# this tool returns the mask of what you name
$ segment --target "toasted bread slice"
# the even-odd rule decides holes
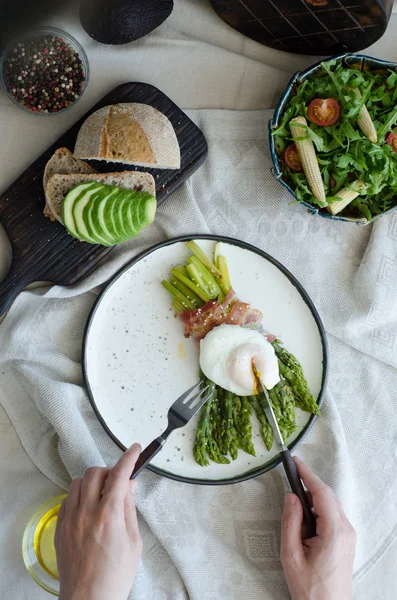
[[[74,151],[74,156],[85,159],[93,159],[161,169],[179,169],[181,160],[179,144],[172,124],[165,115],[150,105],[135,103],[122,103],[101,108],[88,117],[79,131]]]
[[[64,198],[70,189],[80,183],[91,181],[120,187],[138,191],[145,191],[154,196],[156,195],[155,182],[153,176],[149,173],[133,171],[125,171],[116,173],[73,174],[55,174],[49,180],[45,191],[48,205],[52,213],[59,222],[63,223],[62,216],[62,210]]]
[[[44,172],[43,181],[43,185],[45,192],[48,183],[51,177],[56,174],[91,174],[96,172],[94,168],[86,162],[74,157],[72,153],[66,148],[58,148],[47,163]],[[54,221],[56,217],[53,214],[50,208],[46,196],[46,204],[43,211],[44,215]]]

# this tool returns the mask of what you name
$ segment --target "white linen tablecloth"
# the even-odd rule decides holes
[[[38,505],[68,485],[69,477],[79,475],[87,465],[115,461],[118,452],[95,419],[82,386],[80,356],[82,328],[100,285],[141,248],[176,234],[210,232],[237,237],[260,246],[280,260],[302,281],[320,312],[329,336],[331,355],[330,383],[323,414],[298,452],[336,490],[359,533],[355,570],[354,597],[361,600],[396,599],[393,569],[396,560],[397,500],[395,479],[397,426],[393,421],[393,392],[396,386],[396,283],[397,217],[388,217],[367,228],[325,221],[306,214],[302,207],[289,205],[287,193],[271,178],[265,125],[272,111],[245,111],[272,106],[292,73],[317,59],[279,53],[244,38],[221,22],[204,1],[177,1],[172,17],[154,33],[134,44],[118,48],[97,45],[79,28],[75,12],[52,18],[52,23],[69,31],[85,45],[91,64],[91,82],[86,96],[71,113],[47,120],[25,115],[1,98],[0,126],[3,149],[0,158],[0,183],[4,189],[32,160],[104,93],[119,83],[133,79],[153,83],[183,107],[239,109],[226,111],[194,111],[190,114],[207,136],[210,151],[205,165],[159,209],[156,223],[136,241],[116,249],[92,276],[72,288],[42,288],[22,293],[0,327],[0,400],[31,460],[25,455],[4,412],[0,412],[1,437],[0,598],[36,600],[49,597],[33,583],[23,566],[19,548],[24,525]],[[143,473],[138,497],[144,543],[144,558],[134,593],[134,599],[288,599],[278,556],[279,521],[284,480],[280,469],[249,482],[222,488],[188,486]],[[396,52],[392,21],[387,35],[367,53],[395,60]]]

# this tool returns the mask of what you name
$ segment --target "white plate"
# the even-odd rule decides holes
[[[91,402],[101,423],[115,442],[123,449],[138,441],[144,447],[166,429],[168,408],[179,395],[198,381],[199,369],[197,343],[183,336],[183,324],[175,318],[169,295],[160,284],[162,279],[167,279],[171,268],[185,262],[190,254],[184,243],[191,238],[185,237],[160,244],[140,255],[111,281],[96,302],[87,324],[84,347],[84,374]],[[212,253],[216,239],[224,242],[223,253],[227,259],[233,288],[241,300],[249,302],[264,314],[263,325],[268,332],[277,335],[301,363],[313,394],[320,405],[325,386],[327,370],[327,349],[324,329],[314,306],[301,286],[285,268],[272,258],[254,247],[236,240],[211,236],[197,236],[196,240],[205,252]],[[257,420],[253,415],[253,430],[256,458],[239,451],[238,459],[227,465],[212,464],[204,468],[194,462],[192,451],[198,415],[186,427],[173,432],[162,450],[152,461],[150,468],[160,474],[189,482],[214,484],[235,482],[254,477],[281,462],[275,447],[268,453],[260,436]],[[314,421],[313,415],[297,410],[298,429],[288,442],[291,448]]]

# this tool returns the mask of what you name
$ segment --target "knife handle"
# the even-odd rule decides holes
[[[316,537],[316,521],[312,511],[310,503],[299,475],[297,467],[288,448],[282,451],[282,459],[284,467],[292,492],[297,495],[302,505],[304,519],[308,532],[308,537]]]

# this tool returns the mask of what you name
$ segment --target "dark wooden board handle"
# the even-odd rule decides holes
[[[284,467],[292,492],[298,496],[303,508],[304,521],[307,528],[308,537],[316,537],[316,521],[312,511],[311,506],[298,472],[297,467],[289,450],[287,449],[282,451],[282,459]]]
[[[141,453],[137,461],[134,469],[129,479],[135,478],[160,450],[161,450],[165,440],[160,437],[152,441]]]
[[[5,314],[21,290],[23,290],[28,284],[32,283],[28,262],[22,257],[13,258],[10,268],[5,279],[0,284],[0,320]]]

